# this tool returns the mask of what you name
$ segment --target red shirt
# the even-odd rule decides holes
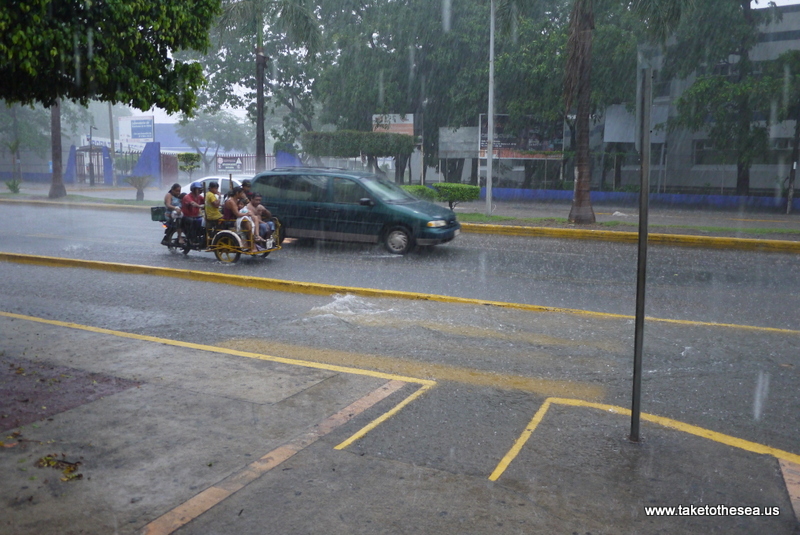
[[[200,208],[192,205],[192,203],[200,204],[200,205],[204,204],[204,199],[203,195],[199,194],[196,197],[194,193],[188,193],[182,200],[182,210],[185,217],[200,217]]]

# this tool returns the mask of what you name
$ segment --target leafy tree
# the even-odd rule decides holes
[[[5,80],[0,87],[0,99],[27,104],[38,102],[52,108],[51,133],[54,171],[50,197],[66,196],[61,174],[60,100],[72,100],[85,104],[91,99],[125,103],[142,110],[156,105],[170,112],[179,111],[190,113],[196,105],[196,93],[203,81],[201,65],[174,60],[170,54],[181,49],[205,49],[208,44],[208,29],[219,8],[219,0],[172,0],[156,3],[151,0],[135,0],[123,2],[86,2],[79,0],[56,2],[49,0],[28,0],[7,5],[0,12],[0,79]]]
[[[0,99],[28,104],[38,102],[50,107],[59,98],[79,101],[84,105],[91,99],[126,103],[141,110],[157,105],[168,111],[191,111],[195,103],[195,93],[203,81],[202,70],[199,65],[177,61],[170,57],[171,52],[187,48],[204,49],[208,46],[208,29],[219,8],[219,0],[172,1],[155,3],[147,0],[133,0],[122,3],[102,2],[27,0],[6,5],[0,14],[0,79],[4,80],[0,93]]]
[[[181,153],[176,156],[179,163],[179,170],[188,173],[190,182],[191,182],[193,172],[200,167],[200,163],[202,159],[201,155],[197,153]]]
[[[733,151],[737,168],[736,194],[743,195],[749,194],[750,168],[755,158],[767,151],[767,131],[760,118],[769,116],[768,86],[765,80],[754,72],[750,51],[758,41],[758,26],[768,20],[764,10],[753,11],[750,0],[703,0],[684,11],[674,36],[674,43],[668,47],[664,74],[681,78],[696,77],[692,84],[683,94],[678,103],[679,116],[673,125],[697,131],[707,130],[709,138],[718,149],[725,147]],[[697,24],[703,20],[713,20],[715,24]]]
[[[20,150],[26,148],[42,156],[49,146],[49,117],[47,111],[40,107],[23,106],[6,102],[0,108],[0,147],[4,153],[7,149],[12,161],[12,174],[14,179],[21,180],[21,170],[18,165],[20,159]]]
[[[256,171],[262,171],[266,165],[266,145],[264,127],[265,96],[264,92],[265,70],[269,59],[265,36],[265,27],[278,31],[270,34],[272,43],[280,43],[273,51],[273,66],[276,57],[281,53],[285,54],[288,46],[306,49],[299,54],[309,53],[313,55],[319,47],[319,29],[312,7],[304,0],[223,0],[223,13],[217,28],[219,37],[218,48],[213,54],[205,58],[209,64],[224,63],[225,71],[211,70],[215,74],[212,78],[216,86],[214,104],[220,105],[227,97],[219,98],[222,92],[231,93],[234,86],[243,86],[255,92],[256,102],[255,112],[256,132]],[[251,62],[239,60],[252,57],[255,50],[255,72],[246,76],[230,75]],[[293,105],[294,100],[286,99]],[[232,64],[238,61],[240,66]]]
[[[776,99],[780,104],[778,120],[795,120],[795,129],[793,134],[791,155],[789,164],[790,168],[787,186],[787,214],[791,213],[795,187],[798,161],[800,157],[800,51],[793,50],[783,53],[772,65],[769,73],[772,77],[773,89],[773,94],[780,96]]]
[[[206,113],[191,119],[184,116],[177,126],[176,131],[183,141],[193,148],[202,159],[206,175],[210,172],[220,150],[229,151],[236,150],[244,152],[249,150],[251,139],[250,128],[248,124],[242,122],[229,112],[219,112],[217,113]]]

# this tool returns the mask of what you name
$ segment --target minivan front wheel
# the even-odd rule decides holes
[[[413,247],[413,238],[410,232],[407,228],[400,226],[390,228],[385,234],[384,244],[389,253],[401,255],[405,254]]]

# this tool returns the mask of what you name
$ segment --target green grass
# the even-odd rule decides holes
[[[17,194],[12,197],[19,200],[50,201],[62,201],[101,204],[122,205],[145,206],[157,206],[161,204],[159,201],[151,200],[137,201],[134,199],[115,199],[101,198],[83,195],[73,194],[68,194],[67,196],[56,199],[51,199],[46,195],[22,195]],[[8,192],[0,192],[0,197],[7,197],[11,198],[12,194]],[[133,191],[130,197],[135,197],[135,191]]]

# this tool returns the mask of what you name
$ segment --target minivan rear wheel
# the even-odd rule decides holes
[[[389,253],[401,255],[405,254],[412,248],[414,241],[410,232],[407,228],[400,226],[390,228],[385,234],[384,244]]]

